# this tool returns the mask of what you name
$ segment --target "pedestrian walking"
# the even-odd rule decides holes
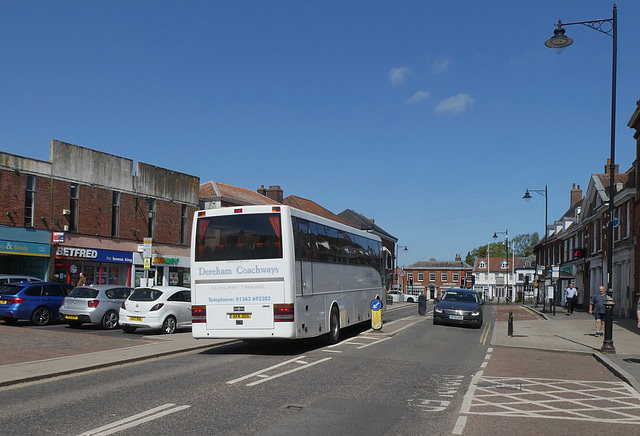
[[[576,288],[572,282],[569,287],[565,291],[565,296],[567,304],[567,316],[572,315],[577,302],[578,293]]]
[[[86,283],[86,279],[83,274],[80,271],[79,276],[80,277],[76,285],[77,286],[84,286]]]
[[[605,290],[604,286],[600,286],[598,294],[594,295],[591,299],[589,313],[594,315],[596,326],[596,332],[595,336],[604,336],[604,324],[605,308],[604,304],[606,300]]]

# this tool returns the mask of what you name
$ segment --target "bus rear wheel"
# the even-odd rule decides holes
[[[340,320],[338,308],[334,306],[331,310],[330,319],[330,324],[328,337],[329,343],[334,344],[338,342],[340,335]]]

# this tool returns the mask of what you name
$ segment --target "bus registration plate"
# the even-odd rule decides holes
[[[231,314],[230,315],[230,319],[251,319],[251,313],[233,313]]]

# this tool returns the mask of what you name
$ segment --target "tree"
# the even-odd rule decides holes
[[[516,257],[524,257],[532,255],[534,251],[534,247],[539,243],[539,236],[537,232],[530,234],[525,234],[519,235],[513,238],[512,243],[512,248],[514,251]]]
[[[509,256],[524,257],[531,255],[535,246],[539,243],[539,236],[537,232],[530,234],[524,234],[515,236],[510,242]],[[474,265],[476,258],[487,258],[487,245],[485,244],[476,248],[467,254],[465,261],[470,265]],[[506,257],[507,253],[505,241],[489,243],[489,257]]]

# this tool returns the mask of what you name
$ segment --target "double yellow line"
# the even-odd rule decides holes
[[[493,323],[488,322],[484,324],[483,331],[480,340],[480,344],[482,345],[486,345],[488,340],[489,333],[491,330],[491,324]]]

